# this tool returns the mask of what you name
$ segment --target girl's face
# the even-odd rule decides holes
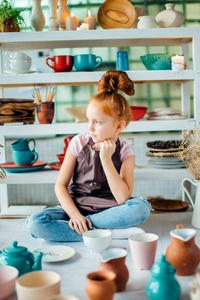
[[[116,142],[118,135],[120,131],[118,129],[119,121],[115,119],[115,118],[104,113],[99,109],[96,107],[94,103],[90,103],[87,108],[87,116],[89,125],[88,126],[88,130],[94,143],[99,143],[103,141],[108,139],[112,139]]]

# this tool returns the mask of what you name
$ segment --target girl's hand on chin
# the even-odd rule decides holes
[[[114,153],[116,148],[116,144],[113,139],[108,139],[102,142],[101,143],[100,154],[100,158],[103,159],[107,158],[111,158],[113,154]]]

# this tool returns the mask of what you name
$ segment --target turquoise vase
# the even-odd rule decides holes
[[[181,292],[180,286],[178,282],[175,277],[176,270],[172,267],[171,263],[169,263],[166,259],[165,255],[161,255],[161,256],[158,262],[154,263],[150,271],[152,276],[152,277],[148,283],[146,288],[146,292],[148,296],[151,300],[178,300],[180,296]]]

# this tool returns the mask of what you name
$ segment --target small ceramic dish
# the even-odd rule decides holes
[[[95,252],[99,253],[106,249],[110,244],[112,236],[111,232],[109,230],[105,229],[93,229],[95,230],[90,230],[86,232],[83,233],[83,240],[85,245],[91,252]]]
[[[131,110],[131,119],[132,121],[136,121],[143,118],[147,111],[148,107],[140,106],[130,106]]]
[[[69,107],[64,109],[67,111],[68,115],[69,114],[73,117],[75,118],[75,122],[87,122],[86,111],[87,107],[85,106],[79,106],[77,107]]]
[[[61,163],[64,161],[65,154],[58,154],[56,155]]]
[[[19,271],[14,267],[6,265],[1,265],[0,268],[0,299],[3,299],[9,297],[14,292],[15,288],[15,283],[19,273]]]

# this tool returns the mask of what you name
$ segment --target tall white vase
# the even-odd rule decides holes
[[[45,25],[45,18],[42,10],[41,3],[42,0],[32,0],[32,5],[33,3],[32,10],[32,11],[30,19],[31,27],[32,27],[34,31],[42,31]]]
[[[48,30],[51,31],[59,31],[59,26],[57,20],[57,11],[58,1],[60,0],[48,0],[49,7],[50,11],[50,21],[48,26]]]
[[[67,3],[68,0],[59,0],[59,6],[57,14],[58,14],[58,19],[57,17],[58,24],[61,30],[66,30],[66,18],[71,16],[70,12],[68,8]]]
[[[185,19],[185,17],[183,13],[174,9],[175,5],[176,4],[171,3],[167,3],[166,5],[165,3],[166,10],[161,11],[161,12],[156,15],[155,19],[158,25],[162,28],[175,27],[179,27],[184,23]]]

